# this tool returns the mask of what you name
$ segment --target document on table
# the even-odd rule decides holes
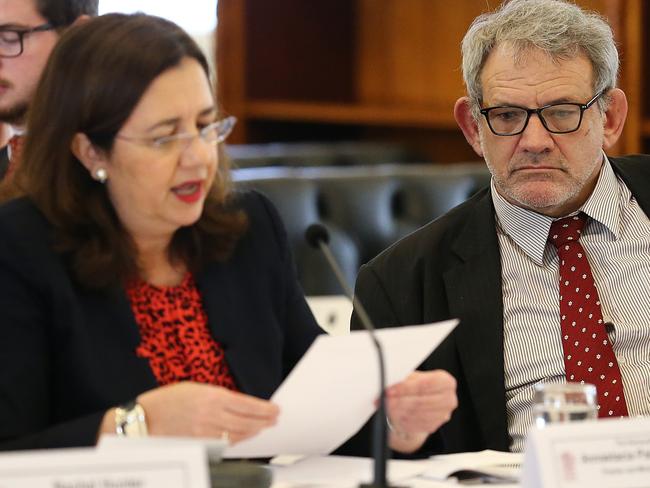
[[[368,483],[372,481],[374,460],[370,458],[339,456],[309,456],[287,465],[279,465],[271,460],[271,468],[273,472],[274,486],[297,486],[356,487],[363,483]],[[429,463],[428,460],[391,460],[387,461],[387,479],[392,484],[403,483],[411,480],[426,470]]]
[[[515,453],[490,450],[485,450],[478,452],[470,452],[432,456],[429,460],[428,468],[420,475],[426,479],[445,480],[453,476],[459,480],[468,481],[472,480],[476,483],[482,481],[492,483],[517,483],[520,477],[521,467],[523,457],[521,453]]]
[[[437,456],[428,459],[412,460],[387,460],[387,479],[391,485],[401,485],[413,488],[442,488],[459,486],[459,479],[453,477],[459,472],[473,471],[482,474],[484,470],[516,464],[521,461],[521,455],[494,451],[484,451],[476,453],[465,453]],[[281,488],[327,487],[336,488],[356,488],[362,483],[370,483],[372,476],[373,460],[369,458],[338,456],[308,456],[292,460],[284,456],[272,459],[270,465],[273,472],[274,487]],[[499,476],[475,476],[471,478],[462,478],[464,483],[475,485],[483,482],[505,488],[518,488],[518,484],[509,479],[503,479]]]
[[[368,333],[364,331],[353,331],[349,335],[333,336],[322,335],[318,337],[271,399],[280,407],[280,415],[276,425],[263,431],[253,438],[237,444],[225,450],[224,458],[236,458],[270,457],[280,454],[328,454],[358,431],[374,412],[379,390],[379,370],[376,352]],[[375,331],[384,351],[386,379],[387,386],[401,381],[411,372],[435,349],[457,324],[457,319],[433,324],[381,329]]]

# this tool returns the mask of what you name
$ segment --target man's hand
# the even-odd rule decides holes
[[[387,413],[391,426],[389,434],[389,446],[394,450],[406,453],[414,452],[421,447],[429,435],[450,419],[453,411],[457,406],[456,387],[456,380],[444,370],[426,371],[416,371],[410,374],[405,380],[386,389],[386,401]]]

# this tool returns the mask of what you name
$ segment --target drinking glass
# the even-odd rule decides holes
[[[533,411],[536,426],[541,429],[547,424],[597,419],[597,405],[596,388],[593,384],[569,383],[537,383],[535,387],[535,391]]]

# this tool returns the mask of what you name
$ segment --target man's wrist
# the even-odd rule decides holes
[[[408,441],[410,437],[409,433],[401,431],[395,427],[388,416],[386,416],[386,422],[390,433],[401,439],[405,441]]]

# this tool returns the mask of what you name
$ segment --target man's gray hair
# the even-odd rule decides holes
[[[486,60],[493,48],[504,43],[513,49],[516,62],[522,60],[529,49],[536,49],[543,51],[555,61],[571,59],[581,54],[586,55],[593,67],[593,88],[595,94],[615,87],[619,68],[619,57],[612,31],[606,20],[597,13],[583,10],[574,4],[563,0],[510,0],[493,12],[480,15],[471,25],[462,42],[462,62],[463,76],[474,115],[478,117],[478,109],[482,102],[481,71]],[[602,111],[606,108],[607,101],[601,97],[598,102]]]

